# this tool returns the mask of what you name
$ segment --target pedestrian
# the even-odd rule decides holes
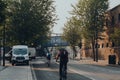
[[[56,63],[59,57],[60,58],[59,71],[60,80],[62,80],[62,69],[65,68],[65,78],[67,78],[67,68],[68,58],[68,54],[67,50],[64,49],[64,48],[60,48],[62,49],[59,49],[56,57]]]

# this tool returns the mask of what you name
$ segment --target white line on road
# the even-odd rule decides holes
[[[31,76],[33,76],[33,80],[37,80],[35,73],[35,71],[31,69],[33,68],[33,67],[31,63],[30,62],[31,71],[33,75]]]

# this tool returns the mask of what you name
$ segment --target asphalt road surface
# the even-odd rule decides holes
[[[59,80],[59,64],[57,63],[53,60],[52,59],[51,64],[49,68],[46,63],[46,59],[44,58],[38,58],[35,60],[31,61],[31,67],[33,75],[32,73],[33,77],[34,75],[34,80]],[[67,80],[93,80],[89,78],[88,78],[84,76],[74,72],[75,71],[72,71],[68,68]]]

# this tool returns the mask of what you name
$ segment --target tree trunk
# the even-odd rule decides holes
[[[73,58],[74,60],[77,55],[76,51],[77,53],[75,46],[72,46],[73,54]]]
[[[95,49],[94,45],[95,47],[95,42],[93,38],[92,42],[92,46],[93,54],[93,61],[96,61]]]

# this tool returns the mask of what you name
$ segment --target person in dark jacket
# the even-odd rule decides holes
[[[68,58],[68,54],[67,50],[66,50],[63,48],[61,48],[61,50],[60,48],[56,57],[56,61],[57,61],[59,57],[60,59],[59,70],[60,80],[63,80],[61,79],[62,75],[62,69],[64,66],[65,70],[65,75],[66,73],[65,78],[67,78],[66,74],[67,76],[67,68]]]

